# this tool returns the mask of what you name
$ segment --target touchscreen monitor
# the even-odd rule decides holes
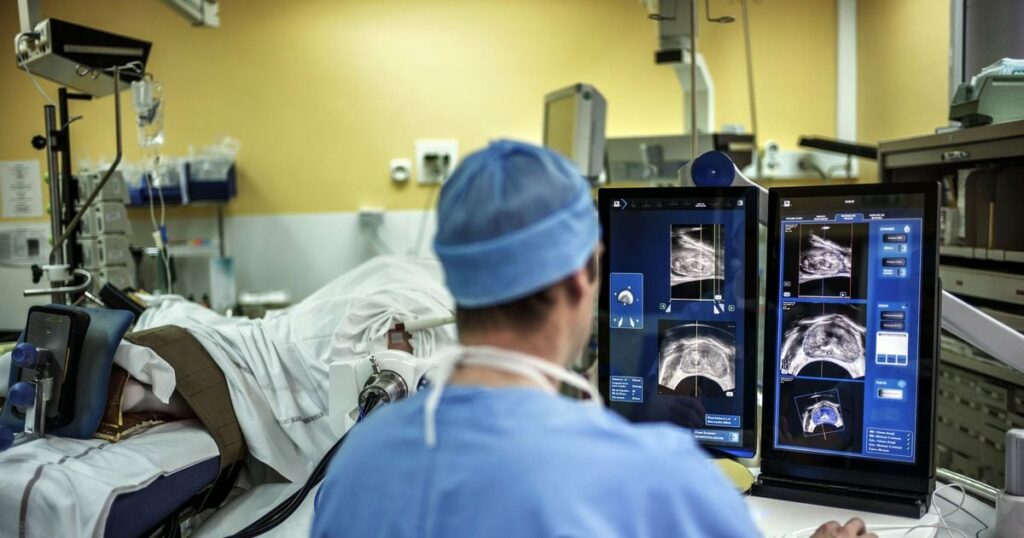
[[[771,189],[769,200],[769,254],[766,301],[762,461],[766,475],[795,475],[804,478],[829,478],[856,485],[925,491],[934,472],[933,453],[934,400],[938,326],[936,233],[938,184],[856,185]]]
[[[660,421],[673,423],[690,430],[698,442],[718,453],[740,457],[752,457],[756,450],[757,328],[757,191],[752,188],[646,188],[602,189],[598,197],[603,232],[602,283],[599,322],[599,385],[609,407],[634,422]]]

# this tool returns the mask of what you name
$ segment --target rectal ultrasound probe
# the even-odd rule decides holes
[[[764,346],[762,437],[762,472],[752,493],[757,495],[921,518],[928,509],[935,475],[934,445],[936,374],[939,328],[937,263],[938,183],[899,183],[882,185],[850,185],[772,189],[769,196],[769,237]]]
[[[599,387],[610,408],[634,422],[668,422],[690,430],[698,442],[718,455],[752,458],[756,451],[757,341],[757,189],[736,188],[654,188],[600,189],[599,206],[605,248],[601,263],[603,277],[599,313]]]

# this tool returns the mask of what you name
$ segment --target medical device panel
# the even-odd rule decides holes
[[[18,360],[13,364],[17,381],[26,385],[34,383],[41,372],[46,371],[53,380],[49,384],[47,400],[51,403],[44,409],[36,409],[36,413],[44,413],[44,419],[52,428],[68,424],[74,416],[75,388],[77,361],[89,323],[88,317],[80,312],[60,310],[42,306],[35,306],[30,309],[24,336],[14,355]],[[25,418],[25,406],[16,406],[12,409],[16,417]],[[36,385],[33,393],[43,389]]]
[[[596,181],[604,169],[606,99],[592,84],[578,83],[549,93],[544,98],[544,114],[543,145],[565,156],[576,164],[581,174],[589,180]]]
[[[599,207],[603,230],[602,285],[599,314],[599,387],[610,408],[634,422],[670,422],[689,429],[701,444],[721,454],[751,458],[756,450],[757,316],[757,193],[755,188],[689,188],[600,189]]]
[[[933,442],[937,352],[937,183],[898,185],[856,185],[771,189],[769,205],[768,282],[766,299],[762,466],[767,480],[795,478],[912,493],[910,514],[926,504],[934,473]]]

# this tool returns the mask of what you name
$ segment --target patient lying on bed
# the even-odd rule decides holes
[[[110,507],[117,495],[139,489],[158,478],[225,453],[223,441],[207,432],[192,415],[203,417],[181,393],[181,366],[173,369],[157,350],[133,340],[133,336],[166,326],[180,327],[202,348],[193,355],[206,354],[222,375],[234,417],[229,420],[240,428],[239,441],[254,461],[267,466],[287,481],[302,481],[336,439],[328,425],[328,365],[335,360],[368,354],[385,346],[383,337],[397,320],[450,314],[454,303],[442,284],[440,267],[432,260],[380,257],[358,266],[290,308],[270,313],[263,319],[226,318],[193,303],[173,298],[156,303],[140,316],[133,333],[119,346],[114,363],[125,371],[119,394],[113,399],[123,416],[150,417],[132,430],[117,430],[107,439],[121,439],[118,443],[96,440],[74,440],[50,437],[0,453],[0,512],[22,514],[22,518],[0,518],[0,535],[15,535],[28,529],[28,535],[102,536]],[[450,329],[437,329],[417,335],[416,356],[428,356],[437,343],[454,341]],[[158,437],[165,442],[156,450],[150,441]],[[6,379],[5,365],[0,358],[0,379]],[[34,479],[36,484],[30,493],[23,492]],[[0,385],[0,398],[7,389]],[[201,380],[210,376],[193,374]]]

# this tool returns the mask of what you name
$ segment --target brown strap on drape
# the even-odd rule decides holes
[[[185,329],[175,326],[163,326],[129,334],[124,339],[134,344],[150,348],[174,368],[176,379],[176,391],[180,394],[213,437],[220,452],[220,466],[222,470],[246,456],[245,442],[232,405],[226,379],[219,367],[198,340]]]

